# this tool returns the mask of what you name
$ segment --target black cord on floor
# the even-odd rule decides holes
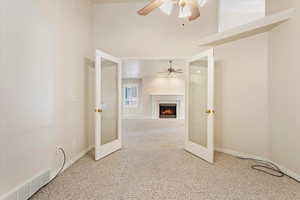
[[[292,179],[298,183],[300,183],[300,181],[290,176],[285,173],[276,165],[271,162],[266,161],[257,159],[250,158],[236,157],[242,160],[250,160],[256,162],[256,164],[252,165],[251,168],[258,171],[280,178],[286,176]]]
[[[62,165],[60,169],[54,177],[50,180],[43,186],[39,189],[33,194],[32,195],[32,196],[40,191],[48,185],[55,179],[60,175],[65,166],[66,162],[66,154],[63,148],[58,148],[58,149],[63,155],[63,161]]]

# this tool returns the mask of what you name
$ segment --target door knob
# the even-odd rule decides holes
[[[102,109],[95,109],[95,112],[97,112],[101,113],[102,111]]]
[[[215,110],[211,110],[210,109],[206,110],[207,115],[208,114],[212,114],[211,113],[215,114]]]

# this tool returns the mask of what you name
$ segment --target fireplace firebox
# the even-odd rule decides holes
[[[159,118],[175,118],[176,120],[177,116],[176,109],[177,105],[175,104],[162,103],[160,104],[159,105]]]

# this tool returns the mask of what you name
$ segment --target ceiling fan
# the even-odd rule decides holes
[[[191,21],[196,19],[201,16],[200,15],[200,8],[204,6],[207,1],[208,0],[150,0],[152,1],[143,8],[138,11],[138,15],[139,14],[143,16],[147,15],[154,10],[154,9],[159,8],[165,13],[168,15],[170,15],[173,9],[174,5],[178,5],[179,7],[179,17],[182,18],[188,18],[190,22]]]
[[[173,63],[170,59],[169,64],[169,69],[168,67],[167,71],[163,72],[157,72],[160,74],[167,74],[169,76],[173,74],[177,74],[175,73],[182,74],[183,72],[183,70],[181,69],[175,69],[172,67],[172,63]]]

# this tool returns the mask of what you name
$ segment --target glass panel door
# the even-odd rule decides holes
[[[95,111],[96,115],[95,138],[95,159],[97,160],[102,158],[116,151],[121,148],[122,141],[121,140],[121,108],[120,110],[121,102],[121,60],[105,53],[101,51],[97,50],[96,53],[96,107]]]
[[[207,147],[207,116],[206,112],[208,105],[207,106],[208,88],[208,61],[207,57],[202,58],[204,59],[194,61],[190,63],[190,67],[189,94],[189,112],[188,110],[189,116],[188,126],[189,130],[189,140],[204,147]]]
[[[214,152],[213,130],[214,112],[213,103],[213,99],[214,71],[214,65],[213,50],[209,50],[190,59],[187,64],[188,68],[187,72],[186,97],[187,106],[186,119],[186,134],[185,149],[190,152],[210,162],[213,162]]]
[[[102,106],[101,127],[101,145],[103,145],[118,139],[118,64],[112,61],[102,58],[101,61],[101,91],[102,103],[101,101]]]

